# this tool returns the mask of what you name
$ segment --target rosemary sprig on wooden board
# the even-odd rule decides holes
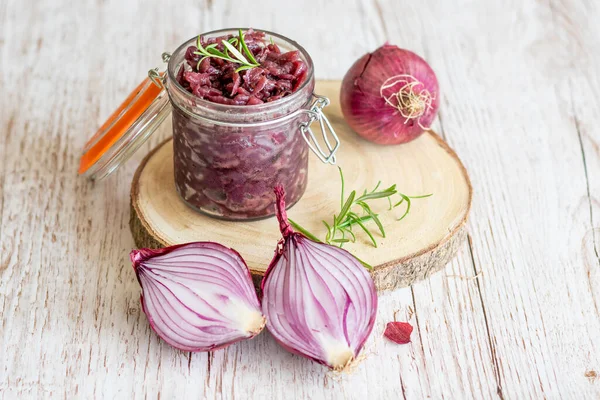
[[[384,239],[386,235],[384,227],[377,213],[373,212],[370,202],[377,199],[388,199],[391,210],[405,203],[407,204],[406,210],[398,220],[399,222],[407,216],[411,208],[411,200],[425,198],[433,195],[409,196],[399,192],[395,184],[380,191],[381,181],[370,191],[364,190],[359,196],[355,189],[345,198],[345,182],[342,169],[339,168],[341,183],[340,212],[334,215],[331,222],[322,221],[327,230],[324,242],[328,244],[334,244],[342,247],[346,243],[356,241],[356,235],[352,228],[357,227],[368,236],[373,246],[377,248],[377,242],[374,235],[378,232]],[[321,240],[291,219],[289,221],[292,226],[310,239],[321,242]],[[395,195],[400,196],[400,200],[394,204],[391,198]],[[371,229],[368,224],[371,220],[375,225],[376,229]],[[366,267],[371,268],[367,263],[361,261]]]

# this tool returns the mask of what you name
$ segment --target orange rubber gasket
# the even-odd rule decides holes
[[[152,82],[150,78],[146,78],[132,91],[124,101],[110,116],[87,143],[85,151],[81,158],[78,174],[83,174],[103,156],[127,131],[148,108],[157,97],[163,89]]]

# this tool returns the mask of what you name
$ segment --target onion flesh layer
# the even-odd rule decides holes
[[[309,358],[336,370],[343,370],[357,358],[373,328],[377,309],[377,296],[373,280],[360,262],[345,250],[322,243],[318,243],[291,229],[286,217],[283,188],[276,189],[279,222],[283,237],[262,282],[263,297],[262,302],[263,312],[267,318],[267,328],[279,343],[290,351]]]
[[[233,250],[213,242],[196,242],[156,250],[148,249],[135,250],[131,252],[131,259],[139,282],[142,288],[141,303],[152,329],[164,340],[172,346],[185,351],[208,351],[224,347],[235,342],[253,337],[263,329],[265,323],[248,268],[239,254]]]

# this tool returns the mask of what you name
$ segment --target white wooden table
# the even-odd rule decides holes
[[[596,399],[600,397],[600,31],[598,1],[459,1],[337,0],[306,2],[256,1],[256,5],[218,0],[189,2],[139,1],[0,0],[0,399],[66,398],[149,399],[191,398],[250,399],[546,398]],[[455,261],[429,280],[382,296],[376,329],[367,347],[368,357],[352,375],[336,378],[319,366],[283,351],[268,334],[214,353],[183,354],[160,342],[140,310],[138,286],[127,255],[134,245],[128,228],[128,191],[133,172],[144,155],[170,132],[164,127],[130,162],[107,180],[95,184],[76,177],[79,153],[87,138],[150,68],[160,65],[160,54],[199,32],[235,26],[251,26],[276,31],[300,41],[314,57],[318,77],[339,79],[356,58],[387,40],[423,55],[436,71],[444,96],[435,128],[458,152],[470,173],[475,191],[468,241]],[[384,325],[395,312],[415,326],[411,345],[397,346],[381,338]]]

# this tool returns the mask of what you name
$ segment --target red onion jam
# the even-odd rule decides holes
[[[278,45],[266,42],[264,32],[257,32],[249,29],[244,35],[244,40],[260,66],[245,71],[235,72],[240,64],[213,57],[206,58],[199,63],[202,56],[197,54],[198,48],[194,45],[187,48],[185,56],[187,63],[180,67],[177,77],[178,82],[191,93],[200,98],[221,104],[240,105],[254,105],[278,100],[296,91],[305,80],[307,76],[307,64],[301,59],[299,50],[294,50],[282,53]],[[223,41],[231,39],[235,35],[225,35],[214,38],[202,38],[202,47],[217,43],[217,50],[224,51]]]
[[[282,42],[292,51],[282,52],[279,45],[265,42],[264,33],[248,30],[243,38],[261,66],[237,73],[238,64],[215,58],[207,58],[197,67],[200,56],[194,54],[196,46],[183,47],[182,63],[176,73],[176,79],[184,90],[192,94],[191,107],[178,106],[177,101],[173,102],[173,122],[175,185],[182,199],[191,207],[212,216],[233,220],[243,220],[263,218],[275,214],[275,198],[272,189],[279,184],[285,186],[290,206],[298,201],[305,191],[307,180],[308,148],[299,129],[300,124],[308,119],[305,115],[285,117],[299,108],[308,108],[314,85],[311,60],[301,48],[295,49],[292,42]],[[233,34],[203,39],[203,46],[233,37]],[[302,91],[294,96],[292,108],[286,99],[297,91]],[[277,100],[280,100],[265,112],[258,111]],[[212,103],[196,103],[193,98],[200,98]]]
[[[289,197],[294,203],[300,199],[306,187],[307,177],[308,148],[299,132],[290,132],[288,125],[275,130],[262,130],[254,128],[239,132],[234,128],[214,126],[211,130],[174,108],[173,113],[173,122],[175,181],[181,197],[191,206],[211,215],[232,219],[256,219],[275,214],[275,207],[273,189],[279,183],[288,189]],[[300,123],[295,117],[291,123],[296,126]]]

